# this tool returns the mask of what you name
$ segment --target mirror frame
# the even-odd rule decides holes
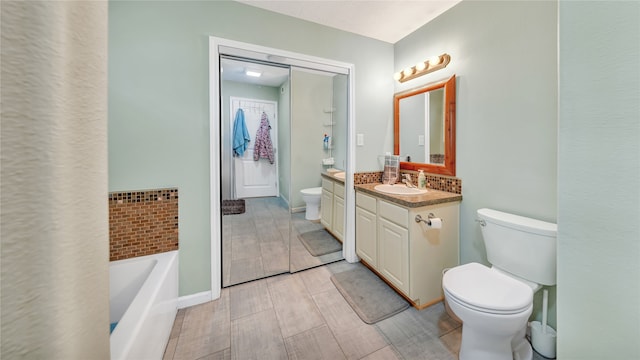
[[[444,88],[445,94],[444,119],[445,138],[444,139],[444,165],[434,164],[407,162],[400,162],[400,169],[417,171],[421,169],[428,173],[432,173],[444,175],[455,176],[456,170],[456,115],[456,77],[454,73],[449,79],[394,94],[394,155],[400,155],[400,100],[405,98],[441,88]]]

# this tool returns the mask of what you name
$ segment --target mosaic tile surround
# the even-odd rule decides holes
[[[110,261],[120,260],[129,258],[161,253],[178,249],[178,189],[174,188],[118,192],[109,193],[109,224],[110,246]]]
[[[462,180],[458,178],[434,174],[426,173],[427,188],[459,194],[462,192]],[[382,172],[363,172],[363,173],[354,173],[354,185],[373,183],[382,183]],[[418,171],[401,170],[401,173],[409,173],[416,183],[417,181]]]

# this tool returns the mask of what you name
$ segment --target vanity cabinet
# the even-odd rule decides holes
[[[414,207],[401,205],[390,200],[360,191],[356,191],[356,252],[362,262],[373,270],[397,291],[409,300],[419,309],[429,306],[443,299],[441,279],[443,269],[457,266],[459,262],[459,201],[455,201]],[[432,228],[423,223],[416,223],[414,219],[418,215],[427,220],[429,212],[443,219],[443,226],[439,229]]]
[[[409,293],[409,232],[407,226],[408,214],[407,210],[381,200],[378,203],[378,249],[378,271],[390,282],[398,289],[407,294]],[[400,218],[401,224],[389,218],[388,214],[395,215],[404,214],[404,217]]]
[[[355,223],[356,241],[356,252],[359,257],[372,267],[377,268],[378,263],[377,260],[377,220],[376,199],[370,196],[357,192],[356,195]]]
[[[323,177],[322,182],[321,209],[321,224],[340,241],[343,241],[344,235],[344,216],[345,212],[344,205],[344,195],[345,191],[344,184],[340,182],[331,180]]]

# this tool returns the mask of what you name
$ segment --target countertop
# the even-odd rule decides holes
[[[415,195],[399,195],[384,193],[373,189],[380,183],[371,183],[365,184],[355,185],[355,190],[360,191],[402,206],[410,208],[413,208],[457,201],[462,201],[462,195],[453,193],[430,189],[429,188],[427,194]]]
[[[332,174],[326,173],[325,172],[321,173],[322,176],[332,180],[335,181],[341,182],[343,184],[345,183],[345,179],[344,178],[340,178],[336,177]]]

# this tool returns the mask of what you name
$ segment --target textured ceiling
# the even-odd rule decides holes
[[[411,1],[401,0],[349,0],[343,1],[327,0],[235,0],[242,3],[346,31],[387,42],[393,44],[419,28],[461,1],[462,0],[415,0]]]

